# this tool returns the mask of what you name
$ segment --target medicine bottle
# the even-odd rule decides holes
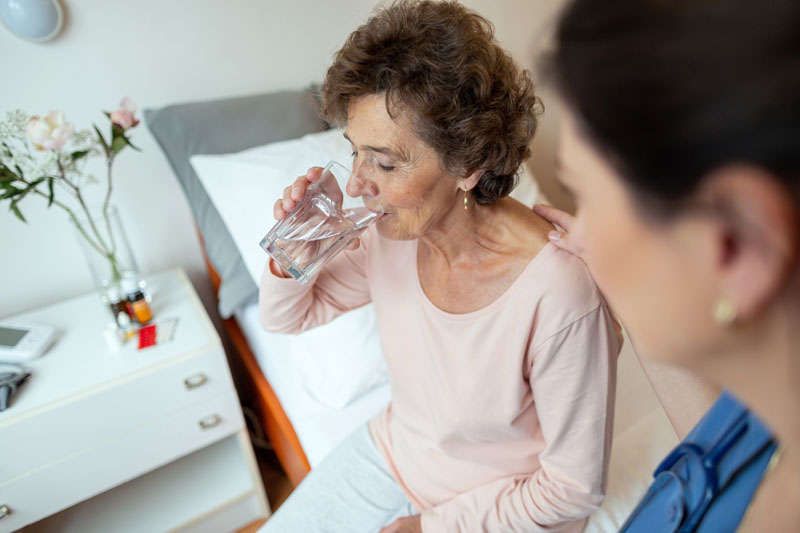
[[[139,287],[136,279],[132,277],[127,277],[122,280],[121,285],[122,290],[126,296],[127,304],[133,315],[138,323],[143,324],[149,322],[152,318],[152,314],[149,306],[142,292]]]
[[[119,319],[120,313],[124,314],[127,313],[126,304],[123,300],[119,289],[116,285],[112,285],[107,290],[106,295],[111,312],[117,325],[121,329],[125,329],[125,325],[121,323]]]

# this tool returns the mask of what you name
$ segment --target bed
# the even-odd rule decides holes
[[[350,147],[340,131],[330,129],[318,116],[319,103],[313,88],[204,102],[183,103],[158,109],[145,110],[146,123],[170,163],[191,208],[211,282],[218,299],[218,311],[236,353],[231,357],[232,370],[244,402],[255,410],[285,472],[294,487],[336,444],[390,402],[390,392],[371,305],[347,313],[329,324],[297,336],[269,333],[260,328],[256,288],[267,257],[257,244],[272,224],[271,206],[289,180],[303,173],[312,163],[323,164],[330,160],[349,161]],[[586,531],[609,531],[616,530],[645,488],[658,459],[674,445],[675,437],[631,353],[623,353],[620,363],[620,383],[614,444],[607,502],[591,519]],[[541,200],[536,182],[526,169],[513,196],[529,205]]]

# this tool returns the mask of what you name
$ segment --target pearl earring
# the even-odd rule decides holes
[[[464,209],[465,211],[468,210],[468,199],[467,192],[468,191],[464,190]]]
[[[715,304],[712,312],[715,323],[722,327],[731,327],[738,317],[738,312],[734,303],[728,297],[721,297]]]

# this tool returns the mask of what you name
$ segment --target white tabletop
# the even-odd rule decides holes
[[[28,416],[52,403],[61,401],[105,387],[153,370],[158,366],[174,362],[221,343],[189,280],[180,268],[145,277],[152,296],[151,307],[155,323],[172,318],[178,318],[174,337],[171,342],[137,351],[137,337],[130,339],[121,349],[114,351],[107,344],[103,335],[103,328],[113,321],[110,311],[100,300],[98,293],[94,292],[8,318],[16,321],[53,326],[57,329],[57,336],[53,345],[40,357],[22,364],[32,375],[13,397],[9,408],[0,413],[0,426],[10,423],[18,417]]]

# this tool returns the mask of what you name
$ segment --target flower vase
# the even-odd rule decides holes
[[[122,280],[126,278],[133,278],[146,295],[144,282],[140,277],[138,267],[124,230],[117,208],[110,204],[106,209],[100,208],[89,209],[90,217],[78,217],[71,219],[73,227],[90,270],[97,290],[103,301],[107,303],[108,299],[107,295],[110,288],[114,287],[119,288]]]

